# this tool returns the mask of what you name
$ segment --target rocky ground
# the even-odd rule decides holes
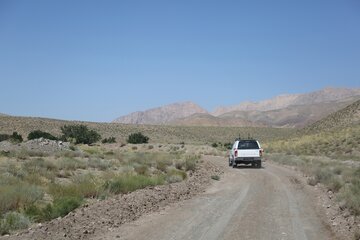
[[[0,142],[0,151],[1,151],[6,153],[12,151],[16,151],[18,152],[23,150],[24,151],[43,152],[41,153],[50,154],[55,153],[59,151],[66,151],[70,150],[70,144],[69,142],[57,141],[41,138],[37,139],[31,140],[28,141],[16,144],[10,143],[12,142],[4,141]]]

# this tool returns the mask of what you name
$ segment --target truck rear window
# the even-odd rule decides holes
[[[256,141],[240,141],[238,144],[238,149],[259,149],[259,147]]]

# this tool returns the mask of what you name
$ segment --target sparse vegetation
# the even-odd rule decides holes
[[[135,144],[139,144],[148,143],[149,137],[146,136],[139,132],[138,133],[134,133],[129,135],[127,141],[128,143]]]
[[[64,216],[91,198],[103,199],[114,194],[130,192],[140,188],[182,181],[188,177],[186,171],[195,169],[197,160],[200,156],[185,155],[183,150],[173,151],[172,145],[163,147],[161,152],[153,146],[150,150],[148,145],[138,146],[140,151],[131,151],[131,146],[115,150],[108,146],[97,146],[77,145],[77,151],[69,151],[43,156],[30,156],[28,152],[17,153],[11,152],[5,156],[6,160],[0,162],[0,233],[5,234],[25,225],[11,223],[7,214],[11,214],[15,216],[22,216],[19,221],[41,222]],[[72,153],[71,157],[68,153]]]

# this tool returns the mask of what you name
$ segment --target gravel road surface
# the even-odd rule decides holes
[[[148,214],[133,222],[124,224],[115,230],[101,236],[94,236],[94,239],[107,239],[166,240],[195,239],[200,240],[233,239],[292,239],[301,240],[312,239],[316,240],[327,239],[336,239],[328,226],[322,221],[315,204],[314,197],[308,191],[306,185],[299,181],[293,171],[265,162],[263,169],[254,169],[245,167],[231,168],[225,166],[227,162],[224,158],[208,157],[208,160],[226,168],[224,175],[203,193],[191,199],[177,203],[159,212]]]

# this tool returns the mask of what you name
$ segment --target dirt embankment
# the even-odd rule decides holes
[[[160,209],[172,203],[190,198],[199,193],[203,192],[210,182],[212,175],[219,175],[223,173],[223,168],[208,161],[201,161],[196,171],[190,173],[189,178],[185,181],[168,185],[157,186],[139,190],[131,193],[117,196],[113,198],[88,204],[74,211],[63,218],[55,219],[50,222],[44,224],[40,224],[23,232],[12,236],[4,237],[4,239],[87,239],[95,235],[100,236],[105,233],[114,230],[124,223],[134,221],[143,215]]]

